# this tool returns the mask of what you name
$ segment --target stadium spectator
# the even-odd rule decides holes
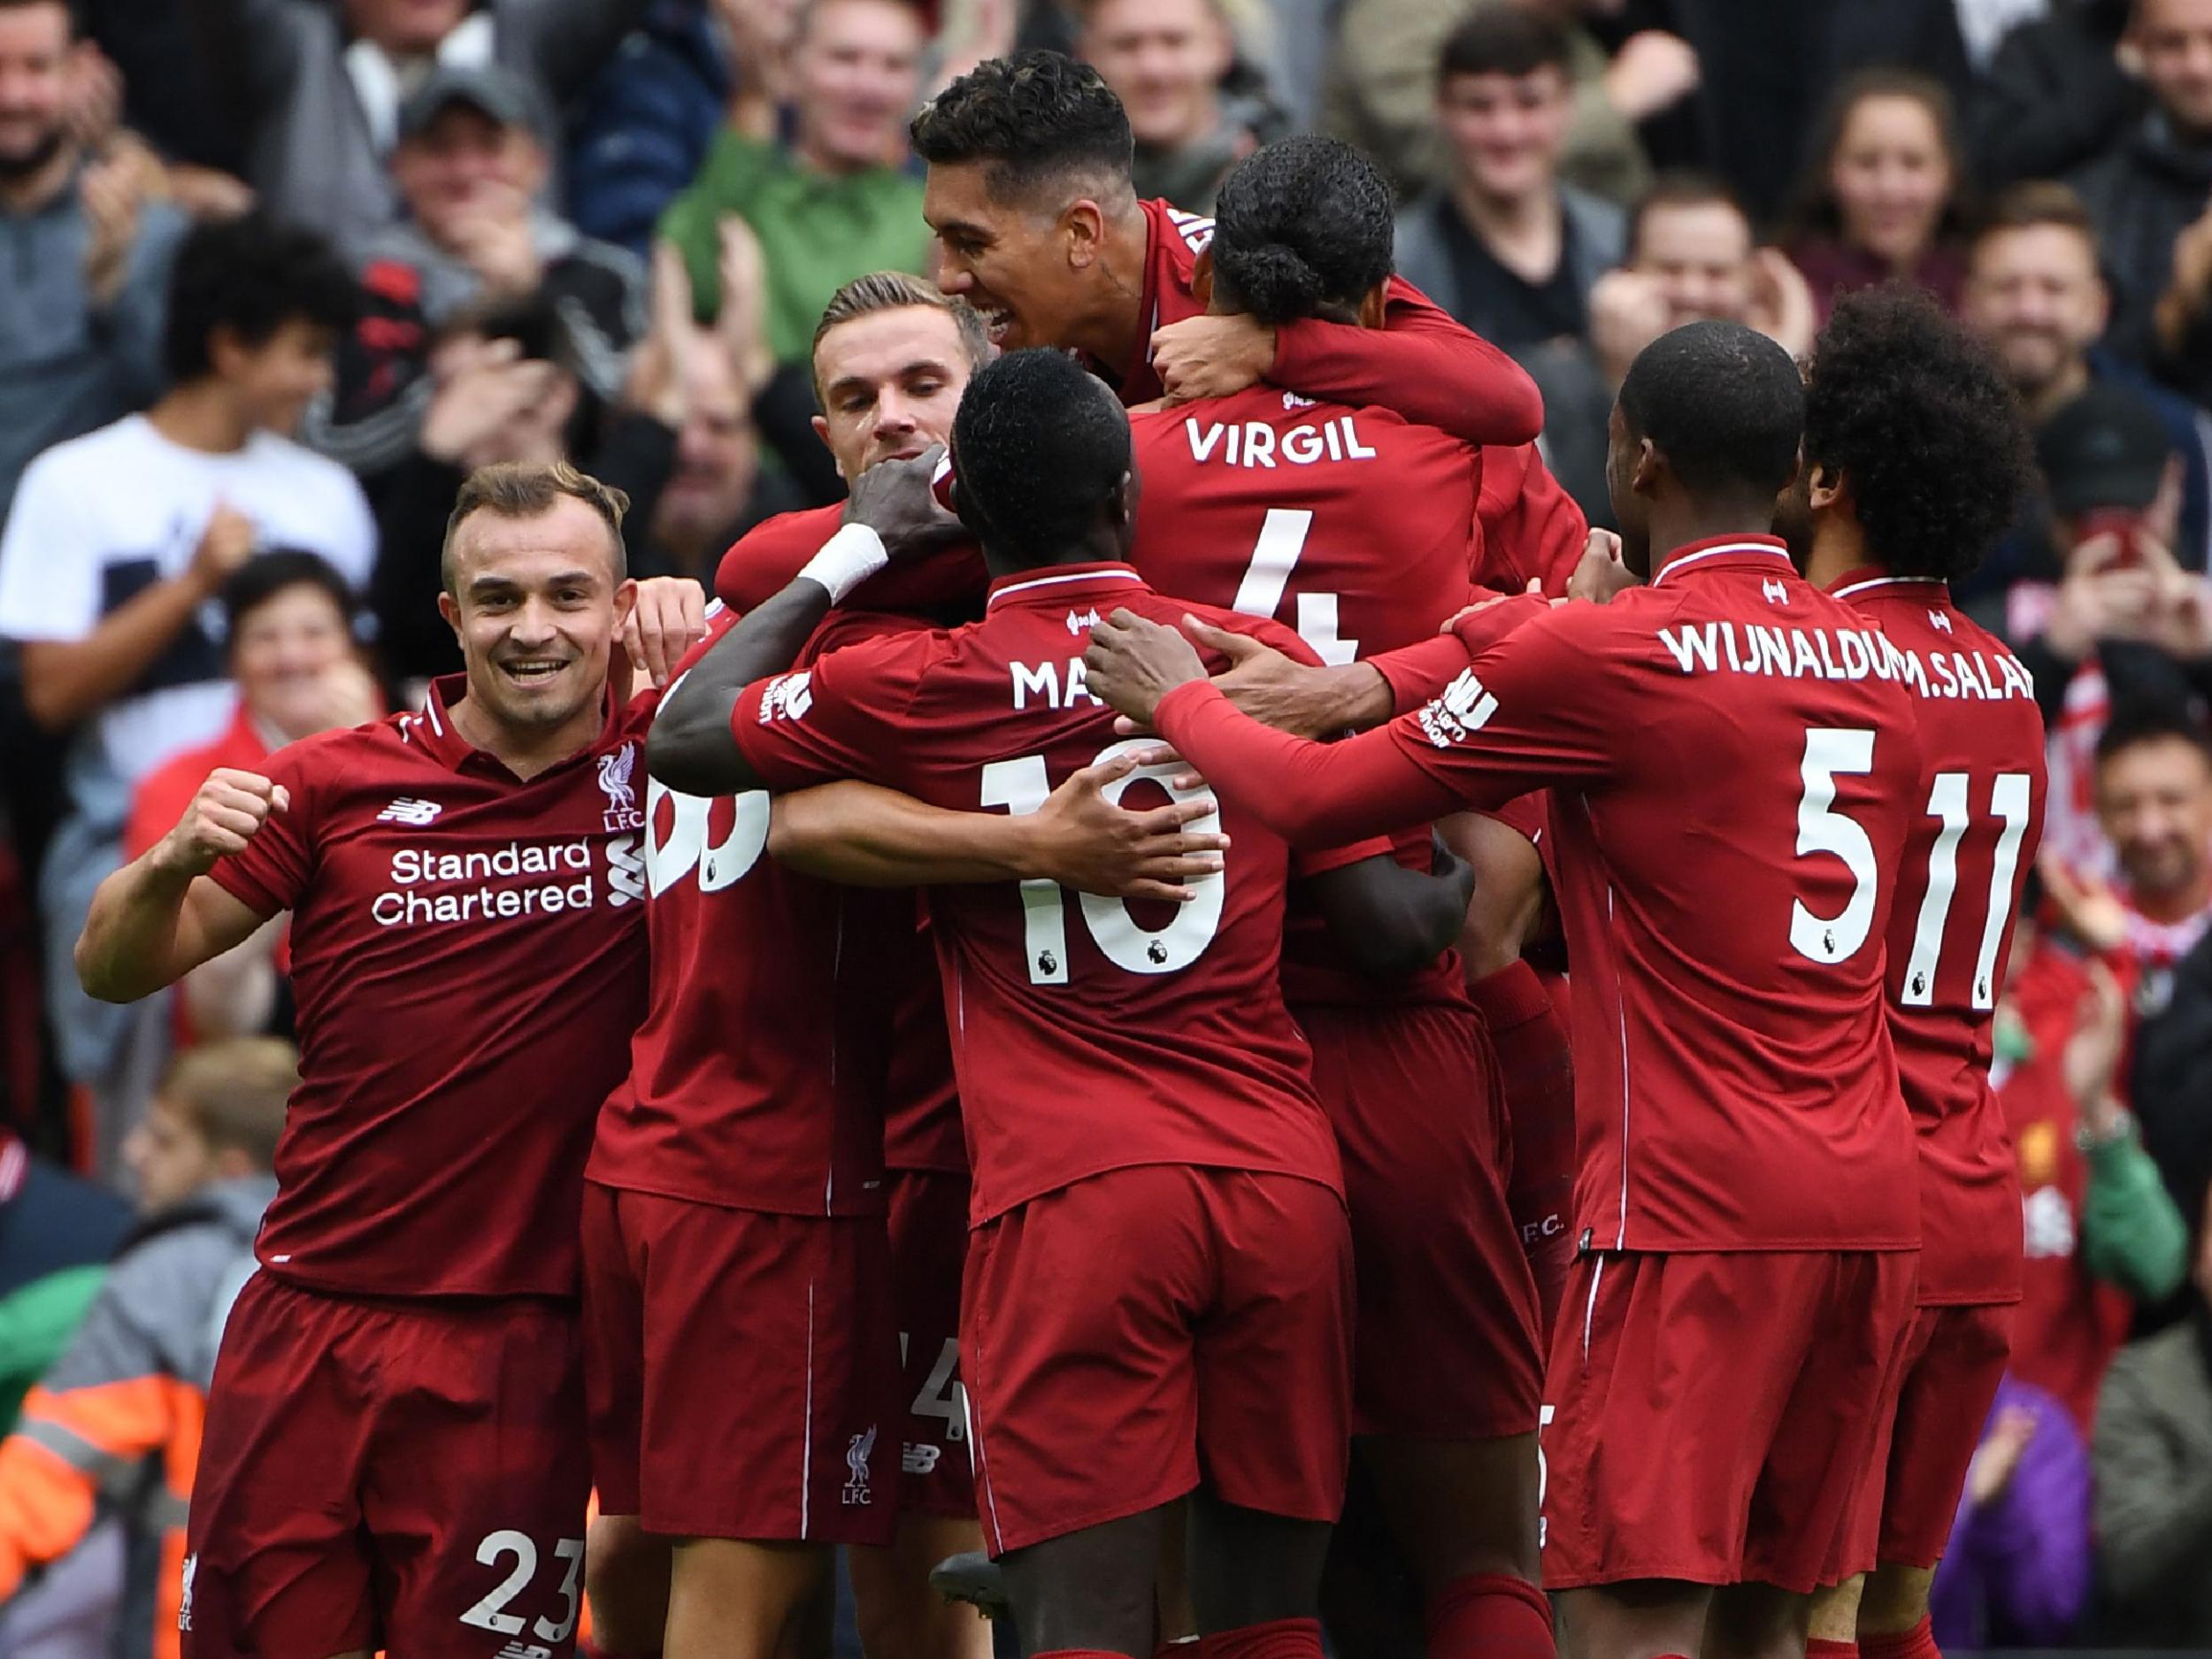
[[[1348,0],[1335,27],[1334,70],[1327,88],[1326,129],[1360,145],[1409,193],[1441,181],[1448,173],[1446,148],[1435,127],[1433,69],[1444,42],[1469,12],[1468,0]],[[1604,8],[1587,0],[1514,0],[1568,28],[1574,103],[1560,168],[1565,180],[1624,206],[1639,198],[1651,176],[1636,125],[1647,118],[1679,105],[1697,88],[1701,73],[1697,56],[1680,37],[1656,27],[1639,28],[1610,57],[1581,19]]]
[[[2114,142],[2141,110],[2145,96],[2139,80],[2121,66],[2119,48],[2135,0],[2053,0],[2047,14],[2021,20],[2003,36],[1978,81],[1969,111],[1970,149],[1982,187],[1994,190],[2022,180],[2055,179],[2092,160]]]
[[[2183,565],[2202,570],[2212,530],[2212,468],[2203,418],[2188,402],[2154,386],[2097,346],[2109,318],[2110,303],[2088,208],[2070,188],[2047,180],[2016,186],[1996,198],[1971,244],[1962,311],[1967,320],[1986,337],[2040,432],[2091,385],[2122,385],[2164,426],[2167,447],[2181,462],[2177,539],[2168,538]],[[2033,504],[2026,520],[1962,590],[1993,615],[2003,591],[2023,577],[2046,575],[2052,568],[2052,532],[2047,503]],[[2145,426],[2133,413],[2125,418],[2131,429]]]
[[[92,1185],[34,1152],[11,1130],[0,1126],[0,1426],[12,1424],[23,1394],[66,1342],[96,1290],[101,1268],[128,1226],[129,1209],[108,1188]]]
[[[2113,1355],[2127,1336],[2131,1299],[2162,1302],[2185,1281],[2188,1263],[2187,1228],[2119,1094],[2118,1074],[2130,1020],[2119,978],[2100,962],[2085,964],[2038,922],[2044,889],[2032,873],[2023,896],[1995,1028],[1992,1075],[2011,1132],[2022,1195],[2024,1244],[2023,1296],[2014,1320],[2011,1378],[2058,1398],[2084,1438],[2093,1430],[2098,1389]]]
[[[457,0],[189,0],[190,11],[221,106],[234,111],[244,127],[248,179],[262,205],[276,216],[323,232],[348,254],[396,216],[400,204],[385,162],[397,137],[400,105],[434,69],[504,65],[528,82],[547,108],[560,108],[603,65],[639,11],[639,0],[488,0],[480,7]]]
[[[180,1592],[186,1585],[183,1525],[217,1346],[233,1298],[253,1270],[252,1240],[276,1186],[271,1165],[291,1089],[297,1084],[296,1056],[288,1042],[261,1038],[211,1045],[175,1063],[125,1148],[138,1183],[142,1222],[119,1248],[69,1347],[25,1400],[21,1419],[0,1448],[0,1604],[36,1599],[46,1586],[35,1574],[74,1551],[101,1520],[119,1514],[127,1542],[120,1579],[54,1586],[70,1597],[113,1595],[106,1613],[119,1649],[176,1659]]]
[[[1757,248],[1750,222],[1724,184],[1707,174],[1664,173],[1629,216],[1624,264],[1599,279],[1589,294],[1589,339],[1556,342],[1523,354],[1523,362],[1545,395],[1545,442],[1551,465],[1593,524],[1612,526],[1603,469],[1606,423],[1615,395],[1634,357],[1665,331],[1703,318],[1747,322],[1800,357],[1810,350],[1816,326],[1813,303],[1803,277],[1778,250]]]
[[[1280,111],[1269,102],[1263,84],[1248,70],[1238,74],[1235,86],[1225,84],[1236,66],[1236,43],[1221,0],[1084,0],[1077,54],[1096,66],[1125,105],[1135,139],[1132,178],[1139,196],[1162,198],[1187,211],[1210,214],[1222,178],[1238,160],[1287,129]]]
[[[1789,219],[1787,250],[1812,288],[1821,321],[1824,322],[1839,294],[1894,278],[1908,280],[1933,291],[1947,310],[1956,310],[1966,270],[1960,238],[1965,222],[1962,195],[1966,180],[1950,96],[1940,83],[1917,72],[1877,68],[1856,73],[1836,88],[1821,121]]]
[[[366,478],[387,472],[409,454],[434,389],[427,359],[436,334],[465,310],[495,304],[542,304],[560,314],[582,388],[603,401],[621,392],[630,350],[648,326],[644,266],[626,250],[581,236],[571,224],[538,204],[549,165],[550,119],[522,78],[497,66],[437,70],[403,106],[390,167],[406,217],[367,237],[361,252],[364,313],[340,353],[337,383],[327,409],[319,407],[308,430],[314,445]]]
[[[2050,740],[2052,791],[2044,850],[2078,873],[2109,874],[2111,851],[2095,818],[2095,745],[2116,705],[2184,707],[2212,650],[2201,578],[2181,572],[2168,552],[2176,520],[2178,480],[2165,429],[2152,409],[2129,386],[2091,385],[2042,425],[2037,442],[2050,552],[2038,552],[2033,575],[2059,560],[2058,584],[2020,580],[2005,593],[1983,595],[1977,608],[2002,613],[2000,631],[2018,642],[2020,659],[2034,677]]]
[[[2001,1383],[1970,1463],[1956,1522],[1936,1571],[1931,1598],[1931,1632],[1941,1651],[1975,1651],[2002,1646],[2054,1647],[2069,1638],[2088,1600],[2092,1564],[2090,1532],[2091,1467],[2084,1436],[2054,1397],[2008,1375]]]
[[[1471,14],[1444,42],[1437,70],[1435,118],[1452,151],[1448,182],[1409,204],[1397,226],[1396,256],[1399,273],[1472,329],[1511,352],[1587,333],[1589,289],[1620,257],[1624,226],[1618,208],[1558,180],[1558,166],[1571,109],[1567,32],[1555,21],[1494,0]]]
[[[2212,1575],[2205,1571],[2207,1540],[2212,1537],[2212,1227],[2202,1228],[2188,1317],[2164,1332],[2128,1346],[2115,1361],[2101,1399],[2093,1449],[2096,1482],[2095,1527],[2101,1575],[2108,1595],[2101,1636],[2114,1644],[2187,1650],[2212,1647]]]
[[[357,594],[326,560],[312,553],[279,549],[250,561],[227,585],[222,595],[229,667],[237,689],[237,710],[228,728],[213,741],[178,754],[143,779],[134,792],[122,843],[126,860],[144,854],[180,818],[204,780],[219,766],[257,772],[273,750],[319,732],[363,724],[384,713],[383,697],[361,660],[353,639]],[[196,969],[180,982],[180,1042],[291,1032],[288,952],[281,927],[273,926],[236,949]]]
[[[465,475],[501,461],[541,465],[573,457],[627,496],[638,518],[649,522],[675,460],[679,427],[683,424],[684,364],[695,333],[680,272],[664,257],[650,332],[636,351],[620,399],[604,404],[584,388],[566,319],[542,294],[458,322],[434,348],[429,359],[433,391],[413,451],[385,479],[377,496],[378,526],[383,550],[369,592],[382,666],[406,703],[423,680],[457,669],[462,657],[451,629],[425,600],[441,591],[440,555],[447,515]],[[634,574],[659,574],[647,546],[630,558]]]
[[[2115,297],[2109,343],[2122,356],[2139,363],[2151,361],[2164,337],[2177,348],[2189,342],[2212,296],[2212,226],[2207,223],[2207,197],[2212,190],[2212,4],[2206,0],[2138,0],[2127,38],[2150,93],[2150,105],[2101,156],[2081,168],[2072,179],[2094,213]]]
[[[685,372],[684,418],[677,434],[673,468],[644,529],[642,557],[648,564],[710,584],[720,557],[744,532],[766,518],[808,504],[786,474],[760,466],[759,436],[748,405],[744,379],[721,337],[710,335],[691,352]]]
[[[336,329],[350,316],[352,282],[317,235],[253,218],[198,227],[177,257],[163,347],[172,388],[152,408],[42,453],[27,470],[0,542],[0,634],[21,642],[25,695],[31,715],[50,733],[72,733],[67,813],[42,870],[40,902],[48,933],[47,1012],[64,1076],[95,1087],[95,1134],[102,1166],[112,1160],[131,1102],[124,1022],[83,996],[68,955],[94,887],[118,862],[132,787],[175,752],[216,737],[231,718],[234,697],[205,606],[258,548],[295,547],[322,553],[350,583],[365,584],[375,553],[374,526],[358,487],[343,469],[291,442],[304,406],[329,383]]]
[[[142,199],[130,165],[88,154],[73,129],[72,88],[77,64],[88,47],[73,35],[71,8],[60,0],[7,0],[0,5],[0,223],[8,236],[9,257],[0,263],[0,516],[33,455],[143,406],[161,388],[160,333],[169,263],[186,228],[185,216],[168,204]]]
[[[725,127],[696,180],[664,216],[659,232],[683,253],[699,319],[712,320],[722,303],[723,219],[734,214],[749,225],[765,257],[766,330],[774,360],[803,378],[813,327],[829,297],[846,281],[875,269],[926,270],[928,230],[921,217],[921,184],[900,168],[905,149],[902,127],[918,91],[922,21],[907,0],[820,0],[802,12],[801,31],[790,47],[791,138],[784,144]]]

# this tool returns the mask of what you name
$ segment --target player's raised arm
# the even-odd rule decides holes
[[[285,787],[257,773],[219,767],[203,785],[178,824],[148,852],[108,877],[97,890],[73,955],[81,984],[89,995],[114,1003],[134,1001],[175,982],[191,970],[240,944],[268,918],[207,876],[219,859],[243,852],[273,814],[287,811],[290,803]]]
[[[664,700],[648,740],[647,762],[649,775],[679,792],[708,798],[762,787],[729,730],[738,695],[748,684],[790,668],[830,609],[890,562],[893,549],[924,554],[958,529],[958,521],[936,501],[930,486],[944,450],[934,446],[911,460],[883,461],[860,476],[847,503],[844,523],[781,592],[748,614],[703,657]]]

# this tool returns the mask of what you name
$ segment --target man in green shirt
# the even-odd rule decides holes
[[[741,218],[760,245],[765,342],[777,365],[805,365],[817,322],[829,299],[847,281],[877,269],[926,273],[930,232],[921,215],[922,181],[901,169],[906,155],[904,124],[917,96],[924,29],[915,8],[902,0],[819,0],[804,8],[787,58],[790,103],[786,141],[753,135],[734,120],[718,137],[696,180],[665,211],[659,234],[682,251],[700,319],[714,319],[723,304],[723,220]],[[733,115],[755,88],[740,88]]]

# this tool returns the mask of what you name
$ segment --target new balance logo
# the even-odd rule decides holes
[[[1065,619],[1065,625],[1071,635],[1079,635],[1083,630],[1098,626],[1102,618],[1094,607],[1086,611],[1079,612],[1071,609]]]
[[[400,797],[389,803],[377,817],[377,821],[396,823],[413,827],[421,827],[428,825],[443,810],[441,803],[418,798]]]
[[[511,1640],[500,1649],[495,1659],[551,1659],[551,1649],[546,1647]],[[540,1619],[541,1624],[546,1621]]]
[[[1789,602],[1787,585],[1778,580],[1769,579],[1763,580],[1762,587],[1763,595],[1768,603],[1787,605]]]
[[[1948,616],[1941,612],[1931,611],[1928,614],[1931,626],[1948,634],[1954,632],[1952,622]]]
[[[1435,748],[1447,749],[1464,741],[1487,723],[1497,710],[1498,703],[1471,669],[1462,671],[1440,695],[1424,707],[1417,717],[1425,734]]]
[[[941,1457],[941,1448],[932,1444],[910,1442],[902,1444],[902,1468],[903,1474],[922,1476],[933,1473]]]

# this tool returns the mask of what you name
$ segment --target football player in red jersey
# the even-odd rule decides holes
[[[912,896],[833,887],[784,866],[794,847],[864,817],[877,834],[904,823],[884,791],[846,784],[771,803],[758,793],[703,801],[653,783],[645,803],[652,990],[628,1082],[608,1101],[589,1169],[585,1215],[588,1353],[603,1516],[591,1535],[595,1646],[612,1654],[718,1652],[771,1652],[827,1565],[827,1545],[848,1542],[864,1640],[875,1659],[987,1653],[989,1632],[970,1609],[943,1604],[926,1583],[936,1559],[979,1543],[955,1336],[967,1224],[966,1161],[935,967],[918,932]],[[949,429],[960,391],[988,349],[975,313],[913,277],[883,273],[847,284],[826,308],[813,351],[826,440],[856,494],[848,508],[791,515],[744,539],[725,562],[737,588],[780,565],[764,598],[789,581],[847,511],[865,511],[871,466],[916,455]],[[808,649],[916,627],[925,583],[949,600],[984,580],[979,554],[969,544],[942,548],[868,581]],[[1023,819],[957,814],[972,829],[1013,833],[1041,849],[1071,814],[1173,830],[1200,803],[1125,814],[1102,796],[1134,763],[1086,769]],[[879,844],[874,865],[810,863],[817,872],[870,883],[1045,876],[1105,893],[1130,888],[1063,863],[946,870]],[[1217,859],[1160,863],[1147,894]],[[730,1381],[702,1391],[702,1369]]]
[[[231,1315],[212,1386],[190,1519],[181,1627],[191,1659],[395,1652],[487,1659],[511,1642],[565,1654],[580,1606],[586,1471],[576,1235],[581,1170],[599,1101],[619,1078],[645,988],[640,751],[653,701],[610,695],[609,660],[636,592],[625,577],[620,495],[567,466],[486,468],[465,485],[449,529],[441,607],[463,643],[466,673],[434,682],[422,710],[288,746],[257,773],[217,771],[165,840],[102,886],[77,952],[88,991],[117,1001],[149,995],[289,910],[303,1064],[276,1159],[280,1187],[256,1245],[261,1264]]]
[[[1855,1640],[1869,1659],[1936,1659],[1928,1594],[2007,1356],[2023,1270],[2019,1187],[2001,1105],[1989,1083],[1993,1026],[2020,892],[2039,838],[2046,785],[2044,731],[2029,675],[2005,646],[1953,605],[1947,582],[1968,573],[2014,522],[2034,465],[2019,405],[1986,349],[1917,292],[1890,288],[1846,296],[1816,342],[1808,373],[1804,486],[1812,531],[1807,577],[1879,626],[1916,707],[1921,768],[1886,934],[1887,995],[1901,1085],[1918,1136],[1922,1225],[1918,1301],[1885,1458],[1869,1470],[1842,1571],[1871,1574],[1821,1596],[1813,1614],[1814,1654],[1847,1656]]]
[[[1407,979],[1382,985],[1342,972],[1321,924],[1294,889],[1284,962],[1285,995],[1314,1048],[1316,1085],[1343,1155],[1360,1296],[1355,1351],[1355,1446],[1425,1595],[1431,1655],[1550,1654],[1549,1610],[1539,1582],[1536,1440],[1541,1377],[1535,1289],[1505,1202],[1510,1144],[1492,1043],[1448,952]],[[1350,407],[1260,388],[1132,414],[1133,454],[1145,484],[1133,549],[1139,571],[1157,589],[1292,624],[1323,658],[1335,662],[1428,639],[1467,599],[1482,451],[1381,409]],[[1313,318],[1374,326],[1387,303],[1394,201],[1386,180],[1340,140],[1301,135],[1267,146],[1237,165],[1220,187],[1211,250],[1211,306],[1279,327]],[[1401,833],[1396,856],[1418,869],[1431,857],[1427,825]]]
[[[1311,318],[1272,328],[1245,317],[1207,315],[1204,253],[1212,221],[1137,196],[1131,181],[1132,132],[1121,104],[1093,66],[1036,50],[987,61],[952,82],[918,114],[910,128],[915,151],[929,164],[924,212],[938,238],[941,284],[985,313],[1000,346],[1072,348],[1130,403],[1241,389],[1259,380],[1356,406],[1383,406],[1477,444],[1532,442],[1541,426],[1541,398],[1523,370],[1399,279],[1390,280],[1380,332]]]
[[[1233,815],[1227,872],[1193,884],[1202,896],[1167,919],[1066,895],[1045,883],[942,889],[931,895],[976,1185],[963,1325],[983,1521],[1032,1651],[1149,1655],[1154,1577],[1167,1507],[1191,1494],[1191,1586],[1208,1654],[1317,1655],[1315,1582],[1341,1490],[1348,1417],[1349,1260],[1334,1142],[1306,1078],[1310,1054],[1283,1006],[1278,975],[1286,853],[1279,840]],[[1111,713],[1083,690],[1078,650],[1100,607],[1125,603],[1173,615],[1125,564],[1136,495],[1125,419],[1107,391],[1061,353],[1020,352],[977,375],[955,426],[964,507],[998,577],[980,625],[834,651],[803,672],[743,683],[791,656],[847,579],[801,580],[757,611],[695,669],[654,740],[653,767],[680,787],[795,787],[826,777],[871,775],[936,802],[1033,810],[1057,774],[1134,746],[1113,743]],[[1345,849],[1306,864],[1348,959],[1382,972],[1432,958],[1455,928],[1466,888],[1403,871],[1376,847]]]
[[[1651,584],[1604,606],[1506,600],[1456,625],[1469,662],[1432,700],[1379,730],[1326,747],[1271,731],[1240,714],[1210,685],[1187,639],[1141,616],[1112,618],[1092,631],[1087,683],[1133,719],[1156,726],[1226,802],[1241,801],[1295,842],[1321,843],[1550,786],[1561,902],[1575,969],[1580,1258],[1548,1375],[1546,1585],[1560,1592],[1566,1651],[1591,1656],[1782,1652],[1803,1641],[1810,1597],[1842,1549],[1852,1496],[1878,1442],[1885,1388],[1910,1319],[1918,1225],[1911,1133],[1900,1102],[1883,993],[1882,933],[1921,775],[1910,694],[1896,680],[1877,629],[1802,580],[1766,526],[1795,470],[1804,389],[1782,349],[1740,326],[1701,322],[1663,336],[1631,369],[1612,417],[1609,473],[1631,565],[1655,569]]]

